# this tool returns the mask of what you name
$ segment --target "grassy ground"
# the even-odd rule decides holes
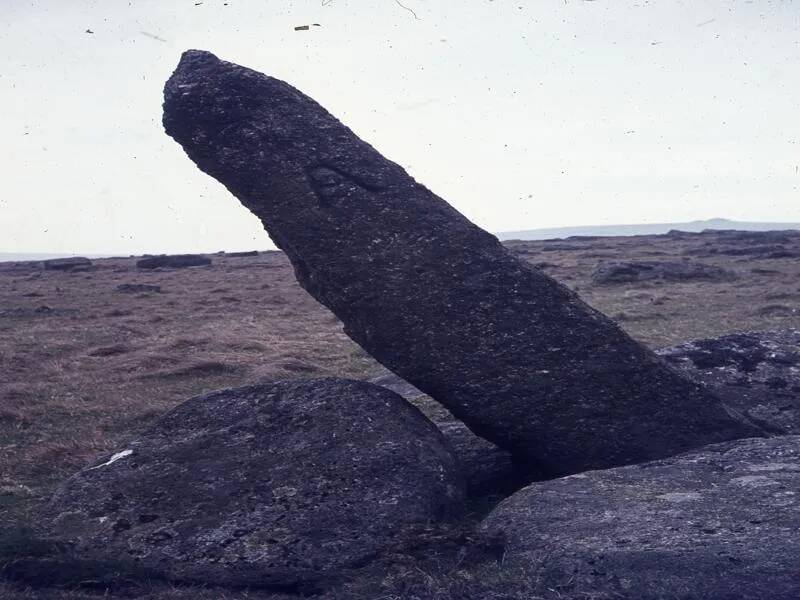
[[[213,266],[148,272],[136,269],[134,258],[97,260],[91,271],[68,273],[43,270],[35,265],[0,265],[0,523],[6,528],[35,519],[35,510],[61,480],[99,454],[122,446],[162,413],[190,396],[209,390],[276,378],[328,376],[367,377],[377,364],[343,334],[339,321],[300,289],[283,254],[271,251],[252,258],[215,256]],[[711,236],[676,238],[657,236],[554,242],[509,242],[511,250],[577,291],[586,301],[614,318],[636,338],[653,347],[742,330],[800,327],[800,262],[795,258],[762,259],[751,256],[707,255],[710,247],[730,247],[731,242]],[[512,588],[527,582],[525,574],[508,574],[500,565],[464,568],[456,551],[447,556],[393,560],[378,575],[343,586],[331,598],[467,598],[483,586],[485,598],[518,598]],[[590,274],[600,261],[679,260],[690,258],[736,271],[736,281],[667,283],[655,282],[609,286],[593,285]],[[282,598],[264,593],[183,588],[138,582],[131,588],[113,590],[113,596],[168,599],[199,598]],[[0,598],[96,598],[104,590],[67,590],[27,591],[0,583]],[[161,291],[130,293],[116,290],[120,284],[160,285]],[[506,595],[495,595],[499,577]]]

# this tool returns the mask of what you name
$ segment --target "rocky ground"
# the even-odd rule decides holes
[[[343,334],[339,321],[301,290],[283,253],[266,252],[253,256],[210,255],[210,266],[138,268],[136,258],[103,259],[65,269],[43,269],[40,263],[0,263],[0,519],[0,563],[14,556],[50,553],[25,533],[58,483],[99,455],[116,451],[135,438],[157,418],[192,395],[217,389],[278,379],[329,376],[367,379],[379,372],[379,366]],[[717,232],[622,238],[579,238],[539,242],[506,242],[507,248],[578,292],[583,299],[617,321],[631,336],[655,348],[745,331],[800,329],[800,233]],[[469,525],[482,517],[500,498],[485,494],[470,506],[465,528],[431,529],[414,548],[400,544],[397,553],[377,560],[365,573],[325,593],[333,598],[530,598],[536,584],[520,563],[492,556],[491,547],[471,557],[461,551],[471,534]],[[0,598],[92,598],[100,595],[161,598],[290,598],[273,592],[164,584],[133,576],[109,578],[107,573],[88,570],[51,586],[0,583]],[[440,409],[424,396],[414,400],[433,420],[444,421]],[[770,371],[763,389],[790,396],[785,386],[769,384],[777,376]],[[564,588],[541,592],[542,596],[570,597]]]

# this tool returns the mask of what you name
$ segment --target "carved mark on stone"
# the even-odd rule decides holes
[[[307,170],[308,177],[315,192],[323,204],[334,205],[357,199],[361,191],[375,192],[380,191],[382,187],[367,183],[334,167],[325,165],[318,165]]]

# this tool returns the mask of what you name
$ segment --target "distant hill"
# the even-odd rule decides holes
[[[760,231],[800,229],[800,223],[743,222],[719,218],[681,223],[606,225],[550,228],[504,232],[497,233],[498,238],[502,240],[537,240],[559,238],[564,238],[572,236],[623,236],[664,234],[671,230],[676,230],[688,232],[700,232],[704,230],[727,230]]]
[[[54,258],[62,258],[72,255],[52,253],[10,253],[0,252],[0,262],[23,261],[36,261]]]
[[[665,234],[671,230],[690,232],[700,232],[706,230],[730,230],[753,231],[791,230],[800,230],[800,223],[743,222],[719,218],[681,223],[606,225],[562,227],[502,232],[495,233],[500,240],[538,240],[562,238],[573,236],[625,236]],[[73,256],[75,254],[43,253],[14,253],[0,252],[0,262],[23,261],[36,261]],[[103,258],[113,256],[113,254],[81,254],[89,258]]]

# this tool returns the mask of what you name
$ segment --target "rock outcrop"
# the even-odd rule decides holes
[[[185,255],[162,255],[143,258],[137,261],[136,266],[141,269],[152,269],[165,267],[168,268],[182,268],[198,266],[207,266],[212,264],[212,260],[204,255],[196,255],[189,254]]]
[[[680,262],[646,261],[638,262],[612,263],[600,263],[591,276],[595,284],[608,285],[658,280],[673,282],[693,281],[697,280],[706,281],[730,281],[738,278],[735,272],[712,265],[688,261]]]
[[[731,256],[752,256],[759,259],[768,259],[791,258],[800,257],[800,252],[788,248],[783,245],[774,244],[776,245],[764,245],[737,247],[727,247],[719,248],[716,252],[717,254]]]
[[[800,330],[789,330],[738,333],[714,338],[697,340],[656,351],[662,357],[689,376],[710,389],[714,390],[729,404],[752,419],[764,423],[773,432],[785,434],[800,434]]]
[[[70,478],[56,494],[46,512],[51,535],[74,545],[77,557],[128,560],[140,567],[175,580],[287,588],[321,584],[365,563],[402,540],[413,528],[458,514],[463,498],[462,480],[455,459],[440,433],[419,411],[393,392],[364,382],[326,379],[279,382],[221,391],[189,400],[167,414],[139,439]]]
[[[202,170],[219,180],[260,219],[276,244],[288,254],[300,284],[341,319],[348,335],[386,366],[441,403],[474,432],[523,458],[534,469],[557,475],[663,457],[704,444],[760,434],[760,430],[727,411],[717,398],[680,376],[565,287],[509,253],[495,237],[483,231],[363,141],[311,99],[285,83],[201,51],[187,51],[165,88],[164,127]]]
[[[81,271],[90,269],[92,266],[92,262],[90,259],[83,257],[67,257],[63,258],[59,258],[44,260],[42,264],[45,270],[74,271]]]
[[[533,484],[502,502],[484,522],[483,531],[505,539],[504,565],[524,570],[528,580],[541,583],[541,592],[556,589],[563,598],[608,598],[636,600],[762,599],[793,600],[800,597],[800,450],[800,436],[727,442],[660,461],[601,471],[594,471],[557,480]]]

